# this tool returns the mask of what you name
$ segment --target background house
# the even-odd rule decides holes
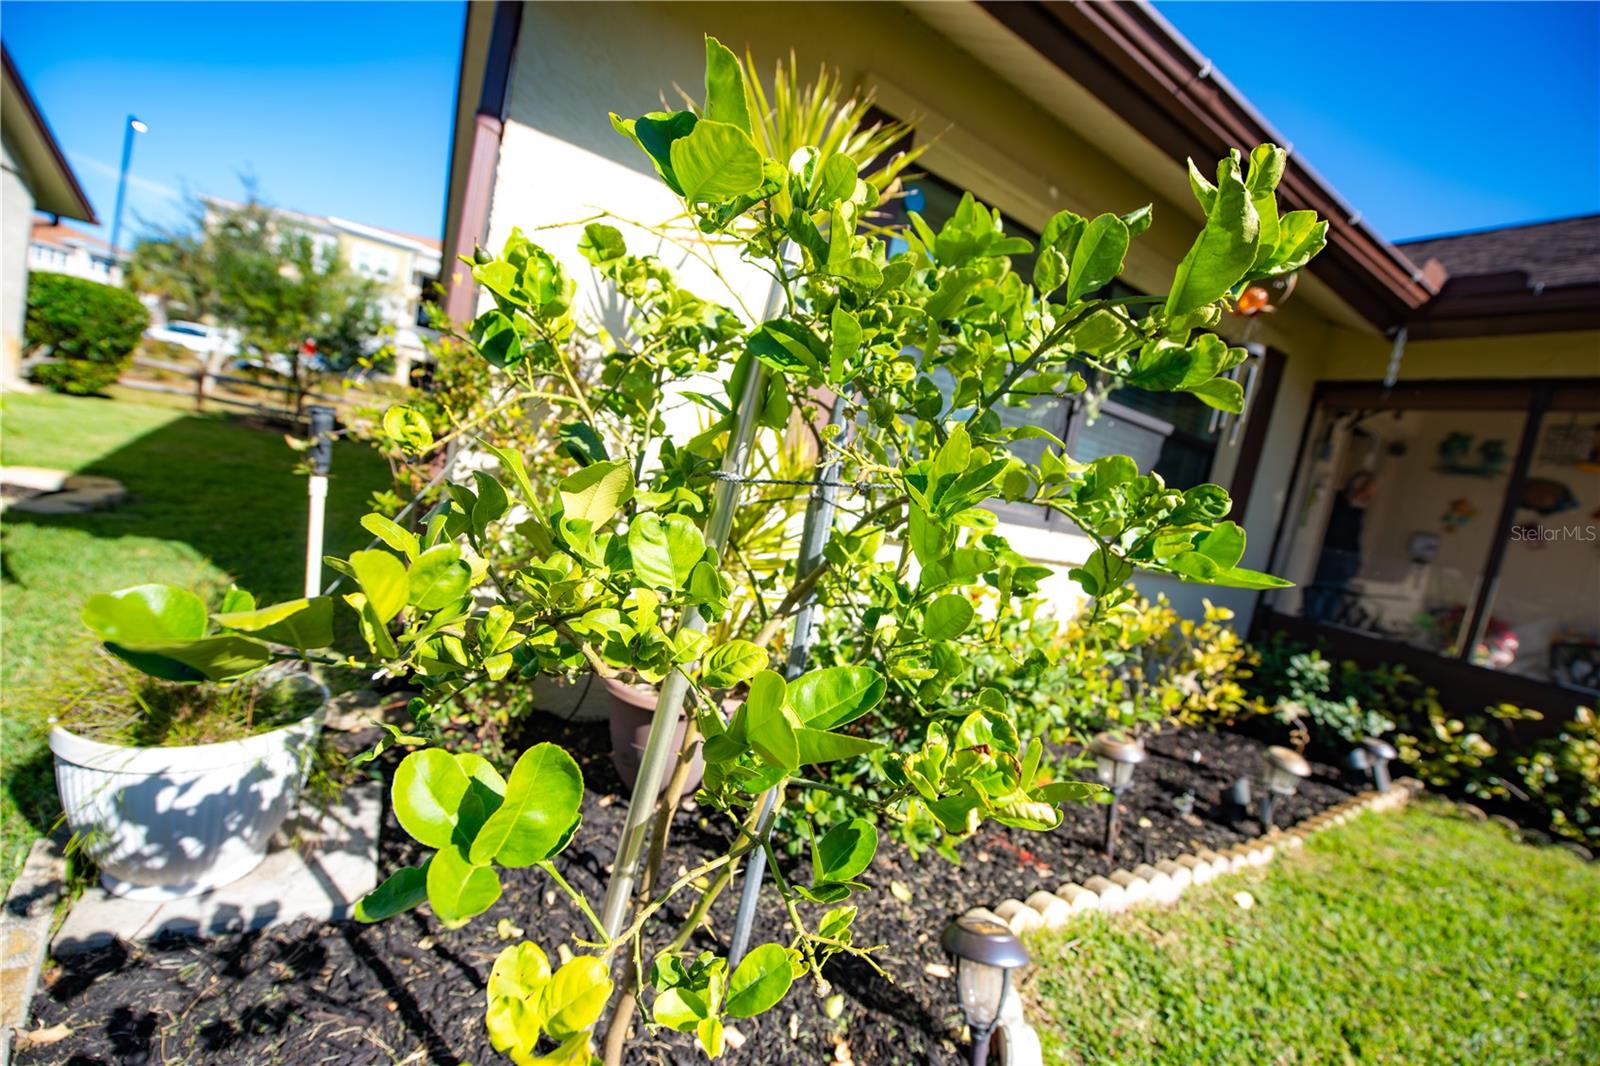
[[[123,279],[122,256],[115,255],[106,241],[56,221],[34,218],[27,250],[28,271],[44,271],[64,274],[119,287]]]
[[[3,144],[4,164],[0,180],[0,285],[0,387],[13,388],[21,383],[20,367],[33,220],[36,210],[93,224],[99,221],[42,114],[6,50],[3,54],[3,89],[0,93],[0,140]]]
[[[283,208],[272,208],[275,216],[310,238],[319,256],[337,253],[355,273],[376,283],[384,322],[393,330],[389,341],[395,352],[394,380],[407,383],[415,367],[430,360],[424,345],[436,335],[427,325],[426,305],[432,300],[440,270],[440,241],[375,227],[342,218],[314,215]],[[217,198],[205,198],[206,205],[238,206]]]
[[[1186,395],[1117,394],[1097,421],[1072,401],[1042,401],[1026,416],[1064,436],[1077,459],[1123,450],[1179,486],[1210,480],[1229,488],[1250,543],[1242,565],[1285,573],[1302,587],[1274,596],[1140,579],[1192,611],[1204,595],[1235,608],[1245,626],[1328,639],[1342,656],[1404,663],[1468,709],[1503,700],[1554,714],[1592,698],[1599,681],[1571,664],[1593,661],[1600,643],[1600,545],[1582,535],[1600,523],[1600,488],[1579,438],[1600,420],[1600,280],[1590,219],[1396,247],[1373,230],[1303,158],[1293,154],[1279,192],[1286,209],[1313,209],[1330,221],[1329,244],[1276,314],[1228,318],[1219,331],[1255,354],[1242,372],[1249,403],[1242,418],[1220,417]],[[1143,4],[949,2],[884,4],[474,4],[468,13],[447,201],[448,311],[469,319],[479,298],[455,256],[500,244],[512,230],[579,220],[603,205],[649,221],[670,219],[679,208],[640,152],[612,131],[606,113],[637,114],[660,107],[663,91],[699,85],[705,32],[766,62],[795,53],[802,73],[825,63],[875,95],[880,108],[931,139],[907,198],[937,226],[963,189],[1003,211],[1020,232],[1037,231],[1061,208],[1088,214],[1154,204],[1155,223],[1129,256],[1122,281],[1133,290],[1164,291],[1200,220],[1183,165],[1283,137],[1153,9]],[[1006,507],[1003,528],[1019,551],[1065,570],[1091,548],[1078,532],[1042,515]],[[674,266],[690,286],[711,297],[721,286],[699,263],[635,230],[628,239]],[[582,277],[577,226],[546,229],[539,239]],[[733,261],[722,268],[755,307],[766,294],[765,277]],[[1533,519],[1578,530],[1560,543],[1517,533]],[[1370,482],[1365,508],[1344,498],[1354,483]],[[1053,591],[1066,606],[1078,595],[1062,575]]]

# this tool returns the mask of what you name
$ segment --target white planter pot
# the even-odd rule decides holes
[[[69,825],[100,869],[104,886],[114,895],[141,900],[169,900],[199,894],[243,877],[264,860],[270,840],[293,810],[310,765],[323,718],[320,709],[294,724],[236,741],[191,746],[132,748],[84,738],[57,726],[48,737],[55,760],[58,791]]]

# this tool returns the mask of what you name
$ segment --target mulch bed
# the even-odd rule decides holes
[[[491,910],[462,929],[445,930],[426,912],[412,912],[376,926],[304,922],[225,938],[114,946],[49,968],[34,1004],[35,1025],[70,1027],[67,1038],[17,1053],[18,1064],[162,1063],[491,1063],[503,1060],[489,1047],[483,1025],[483,988],[494,957],[504,945],[496,926],[504,918],[549,950],[588,929],[539,870],[504,870],[505,894]],[[927,852],[917,859],[886,839],[864,880],[878,891],[859,898],[856,943],[887,945],[875,957],[895,978],[888,984],[857,959],[836,959],[828,974],[845,1007],[835,1020],[800,983],[783,1003],[761,1018],[734,1021],[744,1043],[723,1059],[732,1063],[960,1064],[966,1061],[953,979],[928,973],[927,965],[944,963],[938,933],[952,916],[973,905],[986,905],[1205,846],[1219,850],[1260,833],[1255,820],[1233,821],[1221,802],[1231,781],[1246,773],[1259,782],[1263,745],[1240,735],[1187,730],[1158,736],[1124,801],[1120,857],[1111,863],[1099,852],[1104,808],[1070,806],[1060,827],[1048,835],[988,827],[965,846],[960,867]],[[570,725],[537,715],[518,746],[553,739],[575,753],[587,781],[583,828],[558,863],[566,877],[597,901],[626,808],[626,794],[610,765],[606,725]],[[696,811],[680,812],[664,869],[670,873],[693,866],[728,837]],[[1355,789],[1330,768],[1316,765],[1314,776],[1278,808],[1277,821],[1286,825],[1342,800]],[[637,1039],[629,1063],[704,1062],[683,1036],[664,1031]],[[384,870],[416,859],[418,852],[389,814],[382,843]],[[697,946],[725,949],[738,894],[729,890],[712,910],[713,936],[701,934]],[[780,903],[769,889],[752,943],[789,939]],[[1189,792],[1193,811],[1183,815],[1174,803]],[[909,903],[887,890],[893,881],[909,890]],[[793,861],[801,881],[809,880],[804,856]]]

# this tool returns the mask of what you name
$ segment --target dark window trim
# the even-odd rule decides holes
[[[1263,456],[1272,412],[1275,406],[1283,379],[1287,358],[1283,352],[1269,346],[1260,355],[1254,396],[1248,396],[1243,435],[1229,492],[1233,503],[1232,518],[1243,525]]]

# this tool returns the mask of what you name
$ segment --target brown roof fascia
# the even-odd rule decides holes
[[[16,67],[7,49],[0,45],[0,60],[5,80],[14,91],[37,135],[42,141],[57,168],[71,198],[77,201],[69,211],[50,210],[50,213],[72,218],[91,224],[99,224],[99,219],[31,93]]]
[[[1507,279],[1510,275],[1484,275],[1466,279],[1473,284],[1458,284],[1454,280],[1447,290],[1416,315],[1408,325],[1408,338],[1418,340],[1600,330],[1600,282],[1541,288],[1526,285],[1524,275],[1516,274],[1525,282],[1519,289],[1491,289],[1487,282]],[[1597,365],[1600,365],[1600,350],[1596,350]]]
[[[984,0],[982,7],[1068,75],[1090,89],[1174,160],[1217,158],[1231,147],[1247,148],[1267,140],[1284,144],[1285,140],[1147,4],[1048,0],[1032,3],[1007,3]],[[1292,153],[1278,192],[1287,209],[1311,209],[1330,221],[1328,247],[1310,269],[1370,322],[1383,329],[1399,325],[1434,295],[1434,286],[1404,255],[1361,222],[1359,215],[1306,163]]]

